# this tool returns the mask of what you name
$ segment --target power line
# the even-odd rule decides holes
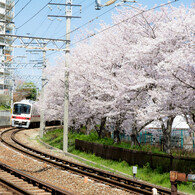
[[[116,7],[112,7],[112,8],[103,13],[96,17],[85,23],[79,27],[76,28],[69,33],[72,33],[78,30],[88,24],[94,21],[107,13],[114,9]],[[65,36],[65,35],[64,34],[64,36]],[[63,37],[63,36],[62,35],[62,37]]]
[[[27,6],[32,0],[30,0],[18,13],[14,16],[12,20],[18,16]],[[6,25],[10,24],[11,21],[9,21]]]
[[[23,8],[21,8],[21,10],[15,15],[13,19],[17,17],[28,5],[32,0],[29,0]]]
[[[82,10],[87,9],[92,5],[95,3],[93,2],[90,4],[89,4],[83,8],[84,9]],[[76,13],[78,13],[77,11]]]
[[[76,45],[74,44],[78,44],[78,43],[90,38],[95,36],[96,35],[101,33],[114,27],[124,22],[128,21],[128,20],[138,16],[139,15],[143,14],[144,13],[149,12],[149,11],[157,9],[167,5],[169,5],[176,2],[176,1],[180,1],[179,0],[176,0],[163,4],[160,5],[149,9],[148,10],[144,10],[137,14],[136,14],[133,16],[123,20],[113,25],[98,32],[86,37],[86,38],[80,40],[70,45],[71,46]]]
[[[17,28],[15,29],[17,30],[23,26],[31,20],[36,16],[46,7],[47,7],[48,3],[44,6],[35,14],[25,22]],[[53,0],[50,0],[49,3],[52,1]]]
[[[71,46],[78,44],[78,43],[88,39],[107,30],[112,28],[126,21],[135,17],[137,17],[137,16],[150,11],[153,10],[160,8],[164,6],[169,5],[178,1],[180,0],[175,0],[164,4],[162,4],[157,6],[149,9],[147,10],[142,10],[140,13],[136,14],[133,16],[119,22],[107,28],[103,29],[103,30],[93,34],[94,35],[91,35],[85,38],[70,45]],[[47,56],[47,57],[56,53],[58,51],[56,51],[51,53],[45,56]],[[77,28],[70,32],[71,33],[79,28],[82,28],[80,27]],[[100,15],[100,16],[104,15],[106,12]],[[107,12],[111,10],[112,9],[114,8],[111,8],[111,9],[107,11]],[[84,25],[88,24],[90,21],[85,24]],[[98,17],[94,18],[94,21],[96,18]]]
[[[70,31],[69,35],[70,34],[74,32],[87,25],[88,24],[89,24],[102,16],[114,9],[116,7],[112,7],[112,8],[103,13],[98,16],[96,16],[96,17],[92,19],[80,26],[76,28],[71,31]],[[63,36],[59,37],[61,38],[65,36],[64,34]]]
[[[43,34],[46,35],[47,34],[49,29],[50,29],[53,24],[54,20],[50,21],[50,23],[46,30],[45,30]],[[59,29],[60,25],[58,25],[57,28],[54,28],[55,32],[55,34],[57,34],[56,31],[58,27]],[[61,12],[61,9],[59,9],[58,14]],[[52,38],[54,33],[51,35]],[[62,1],[62,0],[59,2],[61,3]],[[60,19],[56,19],[59,20],[60,22]],[[56,8],[57,7],[53,8],[56,9]],[[48,15],[47,18],[49,18]],[[64,27],[63,26],[63,28],[64,28]]]
[[[48,10],[48,11],[45,18],[44,18],[40,24],[41,25],[37,25],[39,26],[35,29],[34,33],[31,34],[37,34],[35,33],[39,30],[38,29],[42,28],[42,26],[46,19],[48,19],[49,12],[50,14],[52,11],[52,9]],[[52,24],[48,25],[50,26]],[[63,0],[61,0],[61,1],[62,1]],[[55,8],[54,7],[54,9],[55,9]],[[52,20],[52,22],[53,22],[53,21]],[[48,27],[48,28],[49,28],[49,27]]]
[[[43,23],[44,23],[47,18],[47,16],[43,19],[43,20],[34,31],[32,34],[33,35],[35,35],[40,28],[42,28]],[[47,14],[46,15],[48,15],[51,11],[52,10],[48,10]]]
[[[94,2],[91,3],[87,5],[83,8],[82,7],[82,14],[84,11],[83,10],[85,10],[89,8],[93,3],[94,5]],[[61,29],[65,28],[63,27],[59,29],[58,32],[54,32],[53,35],[54,33],[57,34],[61,31]],[[78,11],[73,14],[74,15],[76,15],[80,12]],[[85,1],[87,0],[84,0],[80,3],[78,4],[80,4],[84,2]],[[62,37],[66,36],[64,35],[62,36],[60,37]]]

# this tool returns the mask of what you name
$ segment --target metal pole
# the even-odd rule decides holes
[[[71,4],[72,6],[72,0],[66,0],[66,4],[69,4],[67,5],[66,6],[66,40],[67,40],[65,54],[65,69],[66,67],[65,74],[65,89],[64,96],[65,94],[64,105],[64,119],[63,136],[63,150],[64,152],[68,152],[68,116],[69,110],[68,112],[69,106],[69,71],[67,70],[69,66],[68,60],[68,56],[70,51],[70,27],[71,21],[72,9]]]
[[[13,97],[15,82],[13,72],[13,70],[11,70],[11,83],[12,81],[11,86],[11,115],[13,111]]]
[[[46,61],[45,63],[46,59],[46,56],[45,58],[46,54],[46,52],[47,51],[43,50],[43,63],[42,78],[42,82],[41,97],[41,101],[43,104],[44,100],[44,91],[45,79],[44,70],[46,66]],[[41,108],[40,119],[40,138],[43,138],[43,136],[45,128],[45,123],[44,112],[43,108]]]
[[[171,195],[177,195],[177,182],[171,182]]]

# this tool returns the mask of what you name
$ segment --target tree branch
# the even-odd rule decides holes
[[[195,90],[195,87],[185,82],[179,78],[174,74],[172,73],[173,76],[182,83],[186,85],[187,86],[189,87],[187,88],[191,88]]]

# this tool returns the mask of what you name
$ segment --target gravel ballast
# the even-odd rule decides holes
[[[78,194],[89,195],[103,194],[106,195],[127,195],[131,193],[106,185],[100,183],[84,177],[79,175],[73,174],[67,171],[63,171],[39,161],[33,159],[20,153],[13,150],[13,149],[9,148],[1,143],[0,144],[0,161],[12,167],[22,171],[26,173],[39,179],[61,188]],[[25,144],[32,147],[43,151],[70,161],[79,162],[73,158],[66,156],[61,152],[59,150],[51,149],[46,148],[45,146],[37,142],[36,138],[39,133],[39,129],[28,130],[22,131],[16,135],[16,138]]]

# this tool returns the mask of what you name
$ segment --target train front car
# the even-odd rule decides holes
[[[18,102],[14,103],[13,107],[12,120],[12,126],[17,127],[29,128],[31,121],[31,119],[32,105],[33,104],[28,101],[20,101],[22,102]]]

